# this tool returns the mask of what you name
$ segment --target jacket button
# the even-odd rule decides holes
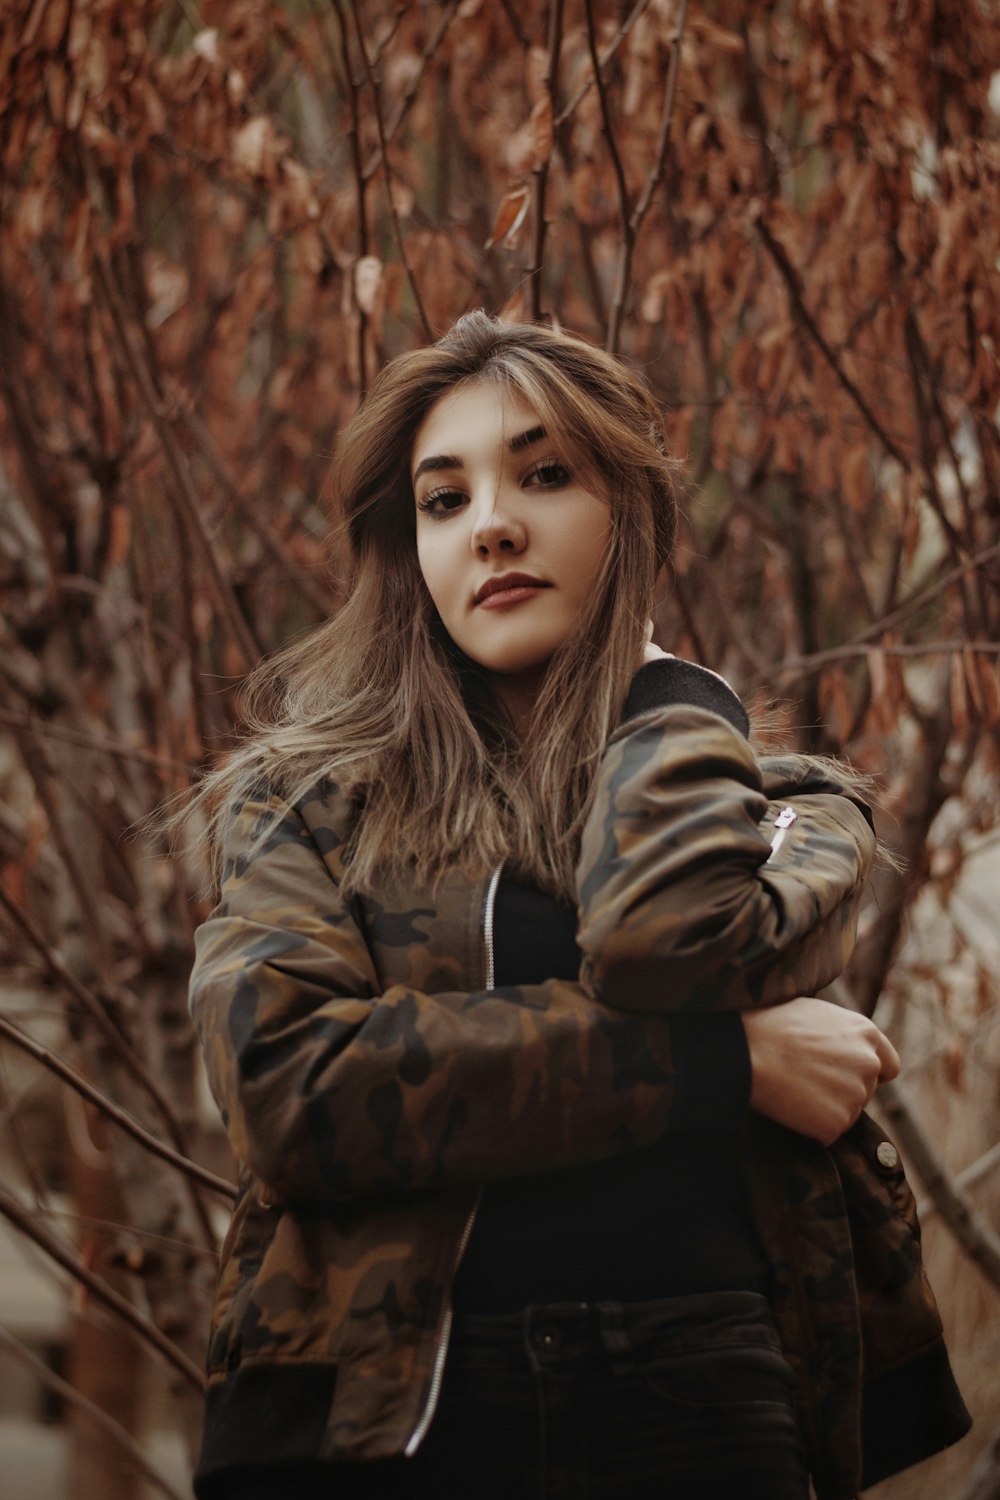
[[[896,1169],[900,1163],[899,1153],[890,1141],[883,1141],[877,1146],[876,1157],[879,1164],[886,1169]]]

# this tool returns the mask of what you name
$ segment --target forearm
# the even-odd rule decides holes
[[[281,1198],[321,1199],[569,1166],[653,1142],[672,1130],[734,1127],[748,1104],[749,1071],[744,1044],[720,1016],[710,1025],[625,1016],[605,1006],[581,983],[557,980],[495,991],[426,993],[416,985],[380,982],[364,935],[299,812],[268,799],[246,802],[234,817],[226,850],[227,875],[219,908],[198,932],[190,996],[211,1083],[237,1155]],[[715,1090],[691,1086],[713,1051],[719,1056]],[[406,977],[405,951],[394,978]]]
[[[222,961],[197,968],[191,995],[212,1084],[237,1154],[280,1198],[303,1200],[412,1189],[438,1183],[482,1180],[570,1166],[653,1143],[671,1131],[734,1126],[749,1100],[749,1069],[729,1034],[716,1090],[706,1087],[704,1068],[714,1041],[706,1029],[653,1017],[627,1017],[600,1005],[577,984],[559,981],[486,993],[425,994],[397,985],[370,999],[330,993],[327,976],[306,970],[316,955],[242,967],[235,982]],[[240,996],[258,997],[251,1024],[242,1018]],[[267,934],[242,934],[261,949]]]
[[[838,974],[853,946],[858,902],[874,851],[874,838],[864,814],[852,800],[833,791],[792,788],[796,817],[777,856],[769,862],[775,805],[765,793],[762,770],[742,736],[710,709],[679,704],[649,713],[617,730],[602,763],[593,813],[584,832],[580,858],[581,946],[585,955],[583,977],[606,1002],[622,1009],[665,1012],[697,1008],[742,1008],[771,1003],[820,988]]]

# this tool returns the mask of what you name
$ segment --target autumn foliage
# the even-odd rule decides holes
[[[210,1189],[106,1122],[99,1099],[108,1096],[175,1152],[227,1175],[225,1151],[202,1100],[184,993],[193,927],[207,909],[205,869],[134,828],[231,743],[245,669],[337,606],[341,553],[325,479],[337,432],[386,358],[436,336],[470,306],[557,323],[613,348],[642,370],[668,412],[668,435],[691,475],[679,549],[657,620],[663,644],[723,671],[789,745],[845,756],[881,779],[882,826],[903,867],[881,875],[848,979],[852,995],[912,1051],[910,1094],[893,1105],[899,1131],[932,1136],[949,1179],[997,1141],[997,947],[966,908],[996,872],[1000,624],[1000,18],[995,0],[635,0],[444,0],[12,0],[0,31],[0,582],[5,600],[0,653],[0,962],[13,987],[38,999],[0,1014],[90,1080],[92,1125],[113,1161],[121,1233],[53,1224],[44,1207],[67,1182],[66,1151],[32,1124],[31,1089],[53,1105],[72,1087],[31,1065],[24,1109],[4,1115],[20,1186],[0,1198],[0,1210],[37,1239],[40,1226],[89,1277],[110,1286],[176,1353],[158,1349],[182,1395],[177,1424],[192,1434],[217,1218]],[[976,1199],[969,1275],[995,1312],[1000,1250],[986,1196]],[[972,1378],[986,1437],[1000,1394]],[[957,1496],[975,1455],[943,1460]],[[4,1055],[30,1067],[8,1029]]]

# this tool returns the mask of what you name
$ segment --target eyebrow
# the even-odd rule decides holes
[[[424,473],[458,469],[462,467],[462,460],[459,455],[429,455],[420,461],[413,474],[413,484]],[[511,453],[517,454],[529,448],[547,436],[546,429],[539,424],[508,440],[508,447]]]

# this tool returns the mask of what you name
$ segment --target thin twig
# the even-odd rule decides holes
[[[365,44],[357,0],[350,0],[358,48],[362,58],[371,95],[380,147],[386,197],[395,240],[420,320],[424,337],[430,343],[433,338],[433,334],[409,257],[392,189],[392,172],[390,166],[380,91]]]
[[[8,1352],[29,1369],[46,1386],[70,1406],[78,1410],[115,1441],[147,1480],[171,1500],[185,1500],[180,1492],[155,1468],[131,1434],[97,1405],[54,1371],[19,1339],[0,1326],[0,1341]]]
[[[975,1185],[984,1178],[991,1174],[1000,1163],[1000,1143],[999,1141],[954,1177],[954,1184],[960,1191]],[[931,1197],[918,1202],[917,1207],[918,1216],[922,1222],[933,1216],[938,1210],[936,1202]]]
[[[978,568],[1000,557],[1000,542],[986,548],[902,602],[898,607],[846,642],[828,652],[820,652],[811,657],[789,658],[760,673],[750,686],[758,687],[781,676],[798,671],[811,671],[842,654],[857,654],[855,649],[871,643],[901,623],[906,616],[921,609],[944,591],[967,571]],[[959,644],[962,649],[995,650],[994,644],[987,642],[960,643],[948,642],[926,648],[943,650]],[[910,651],[920,651],[922,647],[884,647],[900,655]]]
[[[134,1079],[146,1092],[157,1108],[170,1136],[181,1155],[187,1157],[184,1134],[168,1100],[119,1027],[114,1023],[100,999],[69,970],[52,948],[30,916],[14,902],[0,884],[0,904],[40,957],[53,978],[76,999],[86,1014],[90,1016],[109,1045]],[[214,1233],[203,1204],[193,1184],[189,1184],[192,1204],[207,1244],[214,1245]]]
[[[87,946],[91,954],[99,985],[107,991],[112,987],[113,962],[108,940],[95,895],[94,871],[85,868],[80,847],[81,840],[67,828],[60,796],[43,742],[30,731],[26,732],[15,728],[13,734],[24,768],[31,780],[47,822],[53,845],[62,863],[87,935]]]
[[[599,59],[599,72],[604,69],[633,27],[648,7],[650,0],[638,0],[632,10],[622,23],[614,37]],[[589,75],[554,120],[556,130],[566,123],[588,91],[594,86],[596,75]]]
[[[29,1054],[40,1064],[55,1074],[147,1150],[212,1191],[231,1201],[235,1192],[235,1186],[173,1149],[147,1131],[129,1114],[104,1095],[54,1054],[4,1018],[0,1016],[0,1035]]]
[[[37,717],[28,713],[18,713],[0,708],[0,722],[15,728],[21,727],[30,729],[37,735],[105,753],[122,760],[133,761],[158,769],[191,773],[196,769],[191,763],[177,761],[126,744],[111,737],[65,727]]]
[[[593,73],[593,80],[597,89],[606,141],[616,180],[621,234],[624,239],[628,232],[630,212],[628,187],[611,117],[610,106],[597,53],[596,33],[593,0],[585,0],[587,42]]]
[[[545,239],[547,231],[546,210],[546,193],[551,154],[550,150],[533,170],[534,182],[534,230],[532,255],[533,263],[526,273],[529,297],[529,317],[536,322],[541,321],[541,289]],[[543,81],[548,95],[554,133],[559,60],[562,38],[563,0],[550,0],[546,70]]]
[[[37,1207],[36,1212],[51,1219],[82,1226],[106,1235],[116,1243],[120,1251],[123,1244],[130,1241],[143,1241],[168,1254],[180,1255],[187,1261],[196,1258],[208,1259],[217,1267],[219,1257],[217,1251],[211,1251],[187,1241],[141,1228],[133,1224],[50,1207]]]
[[[347,89],[350,120],[347,130],[350,146],[355,189],[356,213],[358,224],[358,260],[364,259],[369,253],[369,232],[367,206],[366,181],[361,155],[359,87],[355,79],[351,61],[348,29],[340,0],[331,0],[340,36],[341,54]],[[359,394],[363,399],[367,389],[367,341],[368,315],[357,300],[357,265],[351,271],[351,299],[358,315],[357,348]]]
[[[947,514],[937,478],[935,455],[932,444],[930,416],[921,379],[919,337],[912,308],[904,316],[904,334],[914,411],[914,423],[919,443],[927,498],[947,541],[954,562],[959,563],[969,556],[969,547],[965,538],[959,534]],[[984,623],[981,611],[975,608],[972,596],[972,579],[962,576],[961,598],[967,632],[972,636]]]
[[[798,321],[816,345],[837,380],[849,397],[874,435],[878,438],[888,453],[908,472],[912,466],[910,461],[882,425],[858,388],[845,370],[805,303],[799,276],[784,249],[771,232],[763,217],[758,217],[755,222],[755,228],[784,281],[793,311]]]
[[[529,50],[532,44],[531,39],[524,30],[511,0],[501,0],[501,5],[518,42],[525,50]]]
[[[797,678],[822,669],[835,662],[865,658],[872,648],[868,645],[847,644],[805,655],[783,659],[767,672],[761,681],[778,679]],[[885,656],[915,657],[969,652],[986,655],[1000,655],[1000,642],[977,641],[971,642],[956,640],[884,645],[878,648]]]
[[[188,410],[181,415],[184,424],[198,446],[215,479],[230,501],[238,508],[253,530],[292,583],[304,595],[323,619],[329,614],[331,600],[329,591],[303,568],[294,564],[285,551],[281,538],[273,526],[260,514],[251,499],[243,493],[237,480],[229,473],[207,426],[196,410]]]
[[[417,67],[407,83],[403,94],[386,127],[385,134],[386,143],[391,143],[414,103],[424,76],[440,45],[459,7],[461,0],[450,0],[437,28],[428,42],[421,56]],[[365,164],[361,174],[361,180],[366,183],[373,177],[379,166],[382,156],[381,148],[375,152]]]
[[[917,1119],[904,1091],[897,1082],[882,1084],[878,1094],[878,1104],[889,1118],[900,1145],[920,1176],[942,1219],[970,1257],[996,1287],[1000,1288],[1000,1237],[976,1211],[945,1166]]]
[[[109,262],[102,253],[94,257],[96,283],[101,289],[121,352],[157,434],[168,470],[174,482],[173,489],[190,534],[198,540],[203,559],[221,610],[247,671],[258,660],[262,652],[228,582],[224,576],[204,521],[203,506],[179,452],[171,424],[164,409],[151,374],[131,334],[124,305]]]
[[[177,1372],[199,1392],[204,1391],[204,1379],[201,1372],[185,1354],[148,1318],[92,1271],[81,1258],[75,1255],[45,1228],[36,1222],[30,1209],[0,1187],[0,1213],[89,1291],[91,1295],[125,1322],[151,1347],[157,1351]]]
[[[761,166],[770,199],[778,199],[780,192],[780,177],[777,161],[769,137],[769,125],[759,86],[758,73],[752,48],[749,27],[744,18],[739,26],[746,66],[746,87],[745,92],[746,108],[750,119],[756,127]]]
[[[404,0],[404,3],[398,4],[394,14],[390,21],[388,29],[377,46],[373,60],[373,64],[377,66],[388,47],[397,33],[402,20],[411,7],[409,0]]]
[[[635,245],[656,191],[664,176],[670,147],[673,114],[676,97],[679,68],[688,9],[688,0],[681,0],[677,26],[672,43],[656,157],[639,197],[624,227],[619,253],[605,348],[612,353],[617,353],[625,304],[630,285]]]

